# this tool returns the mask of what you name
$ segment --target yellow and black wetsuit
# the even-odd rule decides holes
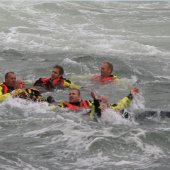
[[[126,114],[123,113],[124,109],[129,107],[133,99],[133,95],[131,94],[127,95],[129,96],[124,97],[121,101],[116,104],[111,104],[109,108],[111,108],[115,110],[115,111],[119,111],[119,112],[123,114],[121,115],[125,118],[128,118],[129,116],[127,112],[124,113]],[[101,114],[100,103],[100,101],[96,99],[94,99],[93,105],[91,111],[87,114],[89,115],[91,119],[95,119],[95,121],[97,117],[101,117],[102,112]]]
[[[71,82],[71,81],[66,79],[61,76],[53,80],[50,79],[52,78],[41,78],[37,80],[34,84],[34,86],[38,86],[42,87],[48,91],[53,91],[55,89],[71,88],[80,88],[80,86]]]
[[[27,88],[25,89],[18,89],[14,91],[13,96],[14,97],[22,98],[28,100],[30,100],[36,102],[42,102],[47,100],[42,96],[38,90],[31,88]]]
[[[14,89],[14,87],[7,86],[5,83],[0,83],[0,101],[3,101],[12,96],[11,93]]]
[[[125,118],[128,118],[129,116],[128,112],[124,112],[124,109],[128,108],[130,105],[133,99],[133,95],[131,94],[129,94],[129,95],[123,98],[120,102],[116,104],[112,104],[111,107],[113,109],[116,111],[120,111],[119,112],[123,114],[121,115]]]

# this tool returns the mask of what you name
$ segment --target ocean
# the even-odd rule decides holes
[[[62,65],[65,71],[64,77],[87,88],[81,92],[84,99],[91,99],[89,91],[95,91],[100,95],[107,95],[112,103],[116,103],[125,96],[129,94],[131,87],[138,87],[140,91],[129,110],[131,114],[131,120],[126,120],[109,108],[98,122],[94,122],[84,115],[85,111],[77,113],[71,112],[61,109],[54,111],[48,111],[46,103],[34,103],[18,99],[10,99],[0,103],[0,170],[90,170],[133,170],[169,170],[170,164],[170,121],[167,117],[162,118],[159,114],[160,110],[170,111],[170,43],[170,1],[139,1],[135,0],[127,1],[68,1],[46,0],[0,0],[0,78],[3,83],[5,72],[14,71],[17,75],[17,79],[24,79],[30,88],[33,82],[39,78],[49,76],[53,66],[57,64]],[[99,73],[101,64],[107,61],[114,64],[114,73],[120,78],[118,83],[101,86],[92,84],[89,79],[93,75]],[[68,99],[68,90],[59,90],[43,94],[53,96],[57,102]],[[158,114],[150,117],[138,118],[137,114],[148,110],[156,110]]]

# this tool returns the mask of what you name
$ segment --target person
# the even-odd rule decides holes
[[[32,95],[30,95],[30,99],[31,97],[33,100],[33,96],[34,98],[38,97],[40,95],[36,92],[35,93],[34,95],[33,92],[38,90],[34,89],[36,90],[34,90],[30,88],[26,89],[25,82],[22,80],[16,80],[16,76],[14,72],[8,72],[7,74],[6,72],[5,78],[5,82],[0,85],[1,90],[0,91],[1,95],[0,96],[0,101],[3,101],[7,99],[12,97],[15,98],[17,97],[27,99],[29,98],[29,95],[27,94],[31,94],[31,89],[32,91]],[[36,93],[36,97],[35,96]]]
[[[52,96],[48,96],[47,99],[41,95],[40,91],[34,87],[30,88],[28,88],[25,86],[25,82],[22,80],[16,80],[15,86],[15,90],[12,93],[12,97],[15,98],[20,98],[35,102],[45,102],[52,103],[54,102],[54,98],[53,100]]]
[[[101,66],[100,71],[100,75],[97,75],[93,76],[91,80],[94,82],[101,84],[107,84],[114,81],[118,79],[118,78],[117,76],[112,74],[113,70],[113,65],[109,62],[104,62]]]
[[[118,112],[121,113],[124,118],[128,118],[129,116],[127,112],[124,112],[124,109],[130,106],[134,96],[135,95],[140,91],[136,88],[132,88],[130,94],[122,99],[121,101],[116,104],[109,104],[108,98],[105,96],[99,96],[98,98],[94,92],[90,92],[93,99],[93,103],[91,100],[83,100],[80,93],[80,90],[75,88],[74,89],[70,89],[69,94],[69,101],[67,102],[62,101],[62,102],[56,104],[56,103],[52,96],[48,96],[47,99],[43,97],[39,91],[37,89],[33,88],[25,88],[25,84],[22,80],[18,80],[17,79],[15,87],[17,89],[12,92],[12,97],[16,97],[21,98],[35,102],[46,102],[50,104],[48,109],[52,111],[53,111],[58,107],[66,108],[70,110],[71,111],[79,111],[82,109],[92,109],[86,114],[89,115],[92,120],[97,120],[97,118],[100,118],[103,111],[108,108],[112,108],[113,110]]]
[[[67,102],[60,102],[58,105],[58,106],[63,108],[67,108],[72,111],[77,111],[84,108],[85,109],[87,109],[91,107],[92,106],[92,102],[89,100],[83,100],[81,96],[80,91],[79,89],[73,88],[74,89],[70,89],[69,94],[69,101]]]
[[[24,81],[22,80],[16,80],[14,87],[15,91],[17,89],[22,89],[26,88],[26,85]]]
[[[124,109],[128,108],[132,102],[133,99],[136,94],[139,93],[139,89],[135,87],[133,87],[130,92],[130,94],[125,97],[116,104],[110,104],[108,100],[107,96],[101,96],[97,97],[95,93],[92,92],[91,95],[94,101],[93,102],[93,106],[91,110],[88,114],[89,115],[91,119],[95,119],[96,121],[96,119],[101,117],[103,111],[104,111],[108,108],[110,108],[117,112],[118,112],[123,116],[121,117],[128,118],[129,118],[129,114],[128,112],[124,112]]]
[[[8,90],[8,92],[6,88],[6,92],[5,94],[2,94],[4,90],[2,89],[3,85],[4,84],[0,85],[1,90],[0,93],[1,94],[3,95],[0,95],[0,101],[3,101],[10,98],[20,98],[36,102],[48,102],[49,104],[54,102],[54,100],[52,96],[48,96],[47,98],[44,98],[39,91],[35,87],[31,88],[26,88],[25,83],[23,80],[16,80],[15,78],[15,84],[13,80],[13,85],[11,82],[10,87],[8,84],[7,88],[8,86],[10,90]],[[7,78],[10,74],[8,75],[7,73]],[[8,82],[8,77],[7,80],[6,82]],[[5,86],[4,86],[5,88],[7,87]],[[6,83],[5,84],[6,86]]]
[[[16,74],[15,73],[11,71],[12,72],[7,72],[5,75],[5,82],[1,83],[0,84],[0,101],[3,101],[8,98],[11,97],[11,93],[14,89],[15,91],[16,76]]]
[[[55,89],[72,88],[80,88],[80,86],[73,83],[71,81],[64,78],[63,77],[64,71],[63,67],[62,67],[59,65],[55,65],[53,68],[52,73],[51,71],[51,76],[46,78],[40,78],[37,80],[35,82],[33,86],[38,88],[41,91],[39,92],[44,92],[44,88],[47,91],[53,91]],[[40,88],[41,87],[43,88]]]
[[[58,106],[63,108],[67,108],[72,111],[77,111],[83,108],[87,109],[90,108],[91,110],[88,114],[91,118],[95,115],[93,114],[97,114],[98,117],[101,117],[101,113],[107,108],[111,108],[117,111],[122,112],[125,108],[129,107],[133,99],[133,96],[137,94],[139,91],[140,90],[136,88],[132,88],[130,94],[122,99],[121,101],[116,104],[109,104],[108,100],[109,99],[105,96],[96,97],[96,96],[94,92],[91,92],[91,95],[93,99],[93,103],[91,100],[83,100],[80,94],[80,90],[78,89],[71,89],[69,93],[69,101],[67,102],[60,102],[58,105]]]

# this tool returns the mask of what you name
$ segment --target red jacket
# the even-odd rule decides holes
[[[115,75],[111,75],[107,77],[103,78],[102,79],[100,75],[95,75],[97,76],[94,76],[93,80],[102,84],[106,84],[115,80],[119,78]]]

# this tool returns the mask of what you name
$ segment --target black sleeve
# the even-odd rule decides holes
[[[51,104],[51,103],[55,103],[55,99],[51,96],[48,96],[46,100],[47,102]]]
[[[131,101],[133,99],[133,95],[131,93],[127,96]]]
[[[95,111],[98,117],[101,117],[101,113],[100,104],[99,100],[96,99],[95,98],[93,103],[95,107]]]
[[[35,86],[43,86],[42,83],[41,77],[40,79],[36,80],[34,84],[32,85]]]
[[[72,82],[69,80],[65,78],[63,78],[63,80],[71,84]]]

